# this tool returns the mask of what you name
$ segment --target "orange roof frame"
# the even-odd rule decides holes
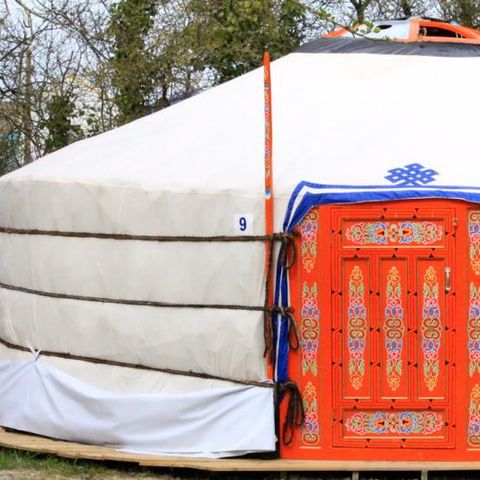
[[[456,24],[449,23],[445,21],[418,17],[412,17],[404,20],[409,23],[409,30],[408,39],[391,39],[394,41],[403,43],[420,42],[431,42],[475,44],[480,44],[480,31],[472,28]],[[340,28],[324,36],[326,38],[339,38],[345,36],[350,31],[345,28]]]

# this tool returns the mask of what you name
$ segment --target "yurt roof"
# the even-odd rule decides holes
[[[332,185],[392,186],[396,183],[386,179],[390,170],[415,163],[436,172],[431,181],[443,186],[480,186],[480,178],[475,158],[478,147],[477,113],[479,109],[480,47],[475,45],[441,44],[399,44],[394,42],[344,39],[320,39],[272,63],[274,186],[274,195],[278,202],[277,223],[281,222],[287,200],[301,181]],[[32,221],[37,228],[73,228],[119,230],[128,230],[127,221],[113,221],[120,208],[132,208],[152,219],[168,209],[172,219],[162,225],[153,219],[149,225],[157,232],[176,234],[201,233],[197,208],[206,208],[220,219],[205,218],[207,233],[229,233],[231,213],[259,208],[263,197],[264,118],[262,69],[258,69],[122,127],[70,145],[2,178],[0,192],[2,207],[0,222],[12,226],[21,226],[25,217],[18,212],[41,210]],[[212,210],[210,201],[202,205],[201,198],[214,198],[226,207]],[[137,233],[149,232],[146,222],[133,227]],[[153,210],[147,206],[160,196],[162,200]],[[22,184],[27,187],[28,199],[19,194]],[[65,219],[73,215],[82,220],[75,223]],[[128,202],[122,197],[126,191],[143,195],[129,194]],[[89,209],[88,219],[80,210]],[[3,201],[2,195],[9,195],[9,202]],[[93,219],[98,212],[103,221]],[[132,209],[130,226],[135,223]],[[197,212],[189,218],[188,209]]]

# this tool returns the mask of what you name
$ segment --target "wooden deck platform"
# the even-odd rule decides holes
[[[54,440],[43,437],[21,433],[6,431],[0,427],[0,447],[10,448],[75,459],[82,459],[102,461],[112,461],[136,463],[141,466],[216,471],[270,472],[333,471],[349,471],[353,472],[368,471],[423,471],[422,478],[426,478],[425,473],[429,471],[447,471],[480,470],[480,462],[426,462],[352,461],[303,461],[278,459],[270,460],[248,459],[206,459],[144,455],[120,452],[111,448]]]

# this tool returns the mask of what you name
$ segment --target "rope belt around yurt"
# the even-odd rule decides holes
[[[95,364],[142,370],[147,371],[205,379],[223,381],[241,385],[275,389],[275,401],[278,405],[280,399],[284,394],[289,395],[285,420],[282,429],[282,440],[285,445],[289,445],[293,438],[295,428],[301,427],[304,421],[304,407],[300,391],[294,382],[290,381],[279,383],[265,382],[230,378],[198,372],[161,368],[139,364],[73,354],[46,350],[38,350],[37,356],[44,356],[91,363]],[[0,337],[0,344],[10,349],[25,352],[32,352],[31,348],[15,344]]]
[[[119,367],[136,369],[161,373],[186,376],[197,378],[216,380],[229,382],[242,385],[248,385],[266,388],[272,388],[275,386],[271,383],[258,381],[235,379],[219,376],[197,372],[155,367],[141,364],[137,364],[101,358],[79,355],[68,353],[44,350],[40,350],[40,354],[43,356],[60,358],[69,360],[82,361],[90,363]],[[22,346],[12,343],[0,338],[0,343],[6,347],[12,349],[25,352],[31,352],[30,348]]]
[[[124,234],[104,233],[79,232],[35,229],[21,229],[4,227],[0,227],[0,233],[8,234],[27,235],[82,238],[110,239],[115,240],[163,242],[253,242],[271,241],[269,242],[279,241],[283,244],[290,244],[296,235],[291,233],[286,233],[282,232],[269,235],[239,235],[225,236],[221,235],[217,236],[169,236]]]
[[[296,260],[295,239],[296,233],[274,233],[270,235],[206,236],[165,236],[59,231],[55,230],[23,229],[0,227],[0,233],[18,235],[34,235],[60,237],[106,239],[124,241],[169,242],[268,242],[269,247],[266,270],[265,301],[263,306],[249,305],[221,304],[174,303],[148,300],[120,299],[49,292],[7,284],[0,282],[0,287],[8,290],[46,297],[81,301],[161,308],[220,309],[264,312],[264,333],[265,349],[264,354],[274,366],[276,356],[276,335],[274,327],[275,318],[279,316],[287,322],[290,348],[295,351],[300,347],[298,328],[291,307],[284,307],[270,304],[274,247],[275,243],[280,242],[279,261],[283,268],[289,270]],[[278,405],[283,397],[288,397],[287,409],[281,437],[286,446],[291,443],[295,429],[303,424],[304,416],[303,402],[297,386],[291,381],[273,383],[229,378],[198,372],[161,368],[145,365],[60,352],[41,350],[41,355],[98,364],[200,378],[224,381],[242,385],[248,385],[265,388],[275,388],[275,400]],[[15,344],[0,337],[0,343],[8,348],[29,353],[31,348]]]

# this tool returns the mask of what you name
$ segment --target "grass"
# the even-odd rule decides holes
[[[151,470],[142,469],[138,466],[134,467],[128,464],[118,469],[116,463],[114,468],[107,463],[95,462],[83,460],[71,460],[49,455],[38,454],[34,453],[11,449],[0,449],[0,472],[7,470],[11,471],[20,470],[27,470],[49,474],[48,476],[73,477],[78,477],[88,479],[106,478],[115,476],[139,478],[143,476],[152,474]]]

